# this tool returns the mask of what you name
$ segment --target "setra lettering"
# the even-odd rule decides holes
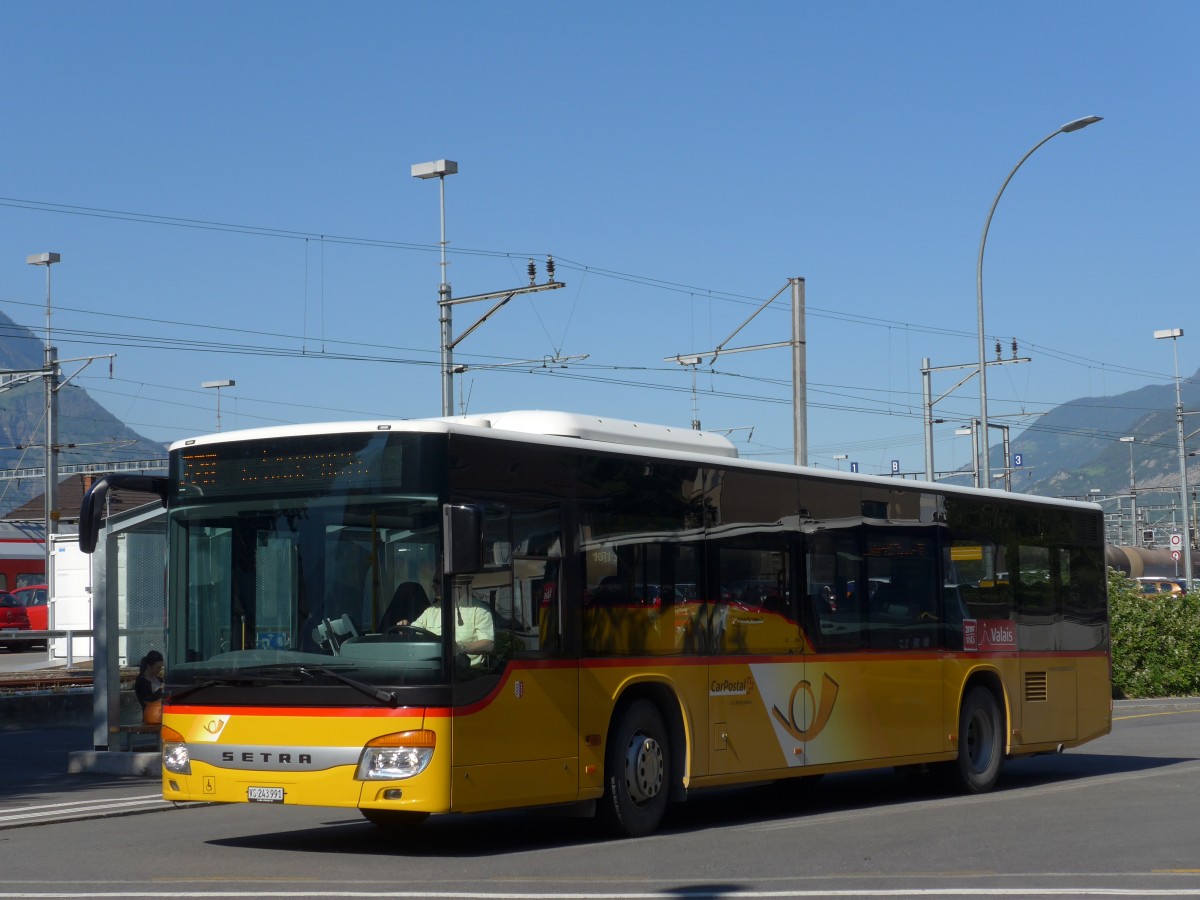
[[[307,753],[294,754],[290,753],[277,753],[265,751],[243,751],[239,753],[232,751],[221,751],[221,762],[238,762],[252,764],[258,762],[265,764],[305,766],[310,766],[313,762],[312,755]]]

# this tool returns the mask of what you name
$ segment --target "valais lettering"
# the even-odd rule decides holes
[[[1004,620],[977,620],[969,619],[964,621],[964,650],[1017,650],[1016,627],[1012,621]]]

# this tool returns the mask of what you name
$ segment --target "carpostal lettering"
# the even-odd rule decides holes
[[[710,689],[710,696],[747,695],[753,690],[753,680],[748,678],[743,680],[715,680],[711,682]]]
[[[256,763],[286,765],[312,765],[313,760],[310,754],[275,753],[260,751],[244,751],[237,753],[230,751],[223,751],[220,758],[224,762],[238,762],[252,764]]]

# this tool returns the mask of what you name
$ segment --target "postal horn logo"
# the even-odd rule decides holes
[[[772,713],[781,726],[793,737],[801,741],[814,740],[824,729],[831,717],[839,688],[838,683],[825,673],[822,678],[821,696],[819,702],[815,696],[810,682],[806,680],[798,682],[791,691],[786,715],[776,706],[772,706]],[[796,708],[797,698],[803,692],[807,700],[807,707],[816,711],[812,720],[805,729],[796,719]]]

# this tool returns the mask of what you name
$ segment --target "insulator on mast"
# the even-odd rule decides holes
[[[527,269],[529,277],[530,285],[534,285],[536,282],[536,266],[533,260],[529,259]]]
[[[552,255],[547,256],[546,266],[548,283],[553,283],[555,280],[555,264]]]

